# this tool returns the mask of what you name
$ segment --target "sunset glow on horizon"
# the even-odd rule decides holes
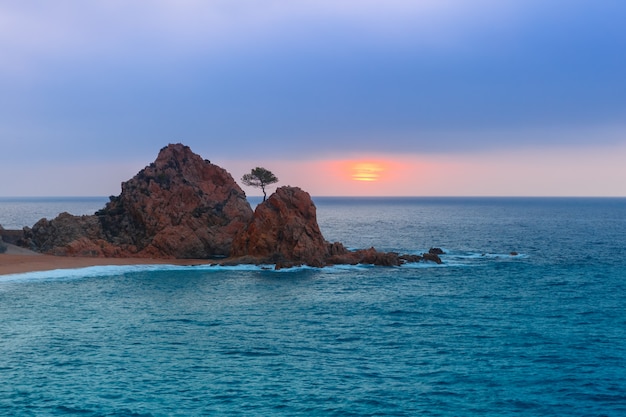
[[[592,2],[522,0],[438,1],[379,0],[334,2],[323,0],[254,2],[242,1],[161,0],[157,2],[66,1],[59,8],[55,2],[0,1],[0,17],[6,17],[0,32],[0,115],[0,141],[5,157],[0,167],[0,177],[13,179],[0,184],[0,196],[112,195],[168,143],[181,143],[232,173],[235,180],[258,165],[274,171],[284,185],[298,186],[314,195],[527,195],[626,196],[626,62],[624,58],[626,2],[600,0]]]
[[[626,187],[623,182],[624,174],[623,160],[626,155],[626,146],[615,146],[607,149],[592,147],[576,149],[552,148],[538,154],[531,150],[508,152],[477,153],[471,156],[438,154],[424,155],[407,155],[391,154],[375,157],[370,154],[347,159],[282,160],[274,159],[265,159],[259,162],[278,176],[279,182],[270,191],[283,185],[297,186],[314,196],[529,196],[576,196],[581,188],[597,190],[594,196],[618,196],[626,194]],[[255,164],[259,163],[258,159],[238,160],[215,160],[217,164],[228,170],[237,180]],[[249,195],[257,195],[257,190],[245,187],[244,191]]]
[[[343,160],[330,160],[318,162],[326,168],[320,168],[320,170],[327,170],[334,179],[334,184],[342,184],[353,189],[374,190],[383,185],[387,186],[393,182],[397,182],[403,173],[407,171],[407,164],[395,155],[389,155],[383,159],[378,157],[365,156],[358,158]]]
[[[356,181],[367,181],[369,182],[378,181],[385,170],[382,164],[373,162],[360,162],[353,165],[352,169],[353,169],[352,179]]]

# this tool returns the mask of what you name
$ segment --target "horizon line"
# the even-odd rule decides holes
[[[313,195],[309,193],[312,198],[626,198],[626,195]],[[102,199],[108,199],[113,195],[13,195],[11,196],[0,196],[0,200],[17,199],[39,199],[43,198],[50,199],[54,198],[71,199],[85,198]],[[246,198],[263,198],[263,195],[246,195]],[[274,193],[268,195],[268,198]]]

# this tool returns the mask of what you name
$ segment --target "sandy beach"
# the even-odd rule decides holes
[[[161,259],[139,258],[101,258],[79,257],[70,257],[46,255],[41,254],[13,245],[8,245],[8,251],[0,255],[0,275],[21,273],[61,269],[71,269],[95,266],[122,265],[141,265],[158,264],[181,265],[193,265],[213,263],[214,261],[203,259],[199,260],[187,259]]]

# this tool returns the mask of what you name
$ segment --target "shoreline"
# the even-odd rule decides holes
[[[33,272],[48,271],[64,269],[77,269],[95,266],[130,265],[169,265],[188,266],[210,264],[216,263],[214,261],[203,259],[161,259],[139,258],[100,258],[78,257],[65,257],[50,255],[40,255],[36,256],[28,255],[22,255],[0,254],[0,276]]]
[[[167,259],[145,258],[108,258],[57,256],[37,253],[25,249],[21,250],[13,245],[7,245],[10,249],[5,253],[0,254],[0,276],[33,272],[48,271],[63,269],[75,269],[96,266],[127,265],[173,265],[186,266],[210,264],[216,263],[216,260],[200,259]]]

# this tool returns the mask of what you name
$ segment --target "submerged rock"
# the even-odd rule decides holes
[[[441,259],[437,254],[428,252],[422,255],[423,260],[426,261],[434,262],[438,264],[442,264],[443,263]]]

